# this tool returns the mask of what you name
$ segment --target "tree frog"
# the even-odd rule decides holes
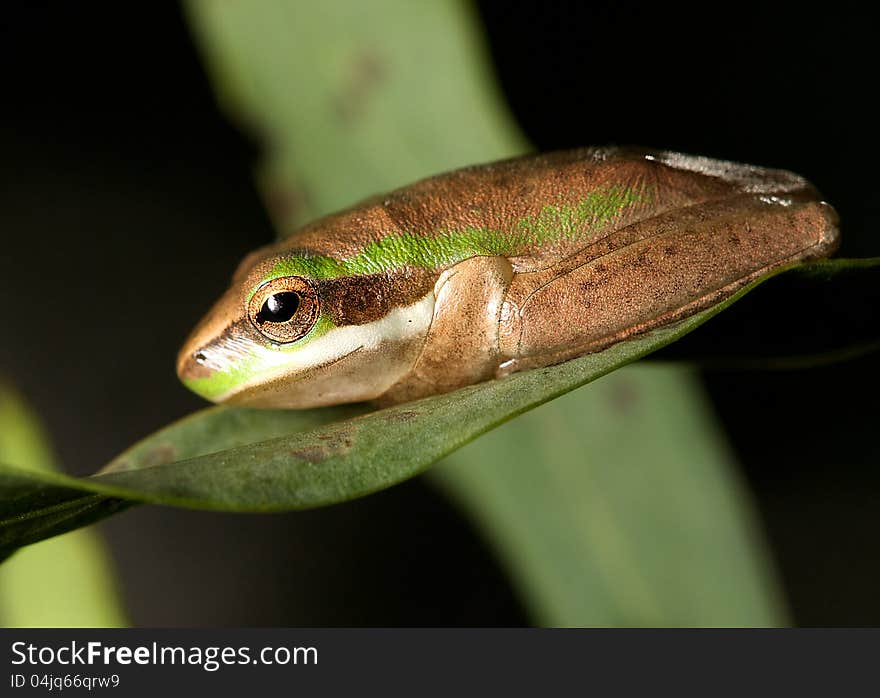
[[[780,266],[830,255],[839,241],[836,213],[804,178],[790,172],[668,152],[606,146],[542,154],[461,169],[417,182],[308,224],[281,241],[250,254],[241,263],[228,290],[193,331],[180,352],[176,370],[190,389],[212,401],[270,408],[302,408],[368,400],[399,403],[577,357],[685,317],[722,300],[752,280]]]

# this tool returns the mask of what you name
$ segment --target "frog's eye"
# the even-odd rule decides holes
[[[248,305],[248,315],[251,322],[260,333],[276,343],[289,343],[298,340],[309,332],[317,320],[319,307],[317,295],[313,287],[304,278],[292,276],[274,279],[263,284],[252,297]]]

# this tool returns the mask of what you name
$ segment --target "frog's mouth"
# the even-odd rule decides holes
[[[315,370],[319,370],[328,368],[348,358],[364,349],[365,345],[362,344],[348,353],[346,353],[339,357],[322,364],[315,366]]]
[[[203,397],[216,402],[233,401],[237,402],[248,401],[248,395],[262,395],[264,386],[272,386],[282,382],[292,387],[326,375],[326,371],[363,350],[366,346],[362,344],[353,349],[326,361],[310,366],[303,367],[280,364],[263,371],[259,370],[259,359],[252,356],[229,366],[224,370],[217,370],[204,365],[210,361],[210,354],[203,350],[192,355],[192,359],[199,367],[197,376],[181,375],[181,380],[187,387]],[[204,358],[200,361],[197,357],[200,353]]]
[[[298,409],[372,400],[385,392],[388,388],[412,362],[413,346],[403,343],[378,347],[359,345],[339,356],[307,368],[276,371],[273,375],[262,374],[224,394],[222,401],[239,406]]]

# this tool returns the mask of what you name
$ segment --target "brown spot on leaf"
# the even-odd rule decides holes
[[[609,396],[609,400],[611,408],[623,414],[628,414],[632,412],[638,400],[638,392],[632,383],[624,381],[615,386]]]
[[[414,410],[407,410],[405,411],[399,411],[391,412],[386,415],[386,421],[396,423],[405,423],[413,420],[419,417],[420,413]]]
[[[178,450],[172,443],[160,443],[149,449],[142,457],[139,467],[144,468],[165,465],[174,461],[178,455]]]
[[[313,205],[309,194],[302,182],[295,180],[290,180],[285,182],[275,181],[270,182],[264,189],[264,199],[272,217],[276,221],[283,233],[310,216],[309,212]]]
[[[353,436],[351,427],[346,427],[331,432],[316,435],[319,443],[306,444],[300,447],[292,449],[288,452],[294,458],[311,463],[320,463],[332,457],[342,455],[351,450],[353,446]]]
[[[309,446],[298,449],[291,450],[290,455],[297,459],[312,463],[317,463],[322,462],[328,458],[331,454],[331,449],[323,446],[316,445],[314,446]]]
[[[370,97],[387,77],[387,66],[375,53],[369,50],[362,50],[351,64],[348,75],[340,92],[333,100],[333,109],[341,121],[351,124],[363,115]]]

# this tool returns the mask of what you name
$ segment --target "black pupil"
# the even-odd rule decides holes
[[[281,323],[289,321],[295,315],[300,303],[299,295],[294,292],[281,292],[269,296],[264,303],[259,313],[257,318],[260,323],[266,322]]]

